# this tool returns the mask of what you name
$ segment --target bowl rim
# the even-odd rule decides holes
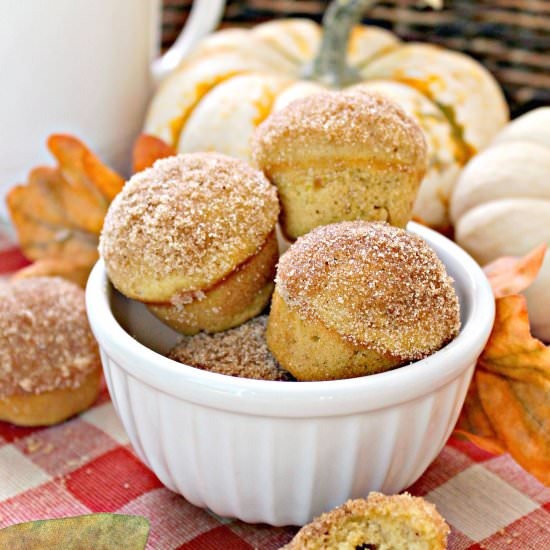
[[[474,365],[490,334],[493,325],[495,305],[491,287],[481,268],[463,249],[442,235],[420,224],[410,222],[407,229],[425,239],[432,248],[445,250],[456,262],[455,269],[460,270],[466,283],[461,290],[470,297],[471,305],[469,314],[456,338],[440,350],[426,358],[394,370],[362,377],[334,381],[290,382],[268,381],[233,377],[203,370],[174,361],[150,349],[133,338],[117,321],[111,309],[111,295],[113,287],[108,279],[103,260],[98,260],[91,273],[86,288],[86,305],[90,324],[101,349],[104,368],[107,372],[107,379],[112,373],[109,357],[130,376],[169,396],[212,408],[253,415],[297,418],[354,414],[397,405],[434,392],[464,373]]]

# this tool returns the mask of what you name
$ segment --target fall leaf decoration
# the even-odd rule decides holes
[[[509,257],[502,257],[487,265],[484,270],[491,285],[495,298],[500,298],[505,296],[519,293],[526,289],[535,279],[542,265],[545,256],[546,248],[546,244],[541,244],[525,256],[521,258]]]
[[[48,276],[53,277],[61,277],[74,283],[83,288],[85,287],[92,265],[86,263],[80,264],[68,259],[62,258],[43,258],[19,270],[12,276],[12,280],[15,280],[24,278]]]
[[[23,523],[0,529],[0,548],[11,549],[39,550],[46,549],[80,550],[91,548],[98,550],[143,550],[147,542],[149,531],[149,523],[146,517],[104,513],[86,515],[66,518],[34,521]]]
[[[90,270],[98,257],[97,247],[99,236],[109,204],[124,185],[124,180],[115,172],[106,166],[79,140],[71,135],[51,135],[46,144],[58,162],[57,167],[37,167],[31,171],[26,184],[16,186],[8,193],[7,204],[24,255],[35,263],[17,272],[15,278],[42,276],[61,276],[85,287]],[[175,155],[176,151],[160,139],[150,135],[140,135],[134,146],[133,157],[134,172],[140,171],[152,165],[157,159]]]
[[[170,145],[155,136],[147,134],[141,134],[137,139],[134,145],[133,154],[133,172],[136,173],[152,166],[156,160],[176,155],[177,151]]]
[[[523,291],[535,278],[542,263],[546,247],[542,245],[521,259],[502,258],[487,266],[486,270],[496,296],[496,314],[494,327],[488,342],[478,361],[475,373],[455,433],[469,439],[475,444],[492,453],[508,452],[519,464],[545,484],[550,486],[550,348],[531,335],[525,297],[514,293]]]
[[[48,147],[58,162],[58,167],[37,167],[30,172],[28,182],[11,189],[7,197],[7,205],[18,236],[20,247],[26,257],[38,263],[30,268],[45,274],[50,269],[56,274],[56,262],[69,262],[78,269],[89,270],[98,257],[97,247],[98,238],[109,203],[123,186],[125,180],[106,166],[77,138],[67,135],[52,135],[48,140]],[[40,265],[47,259],[49,263]]]

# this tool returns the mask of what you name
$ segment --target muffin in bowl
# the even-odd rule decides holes
[[[278,188],[282,207],[281,226],[286,238],[293,240],[319,226],[349,220],[384,221],[404,228],[411,218],[416,195],[427,168],[427,149],[422,131],[416,122],[405,113],[398,104],[381,95],[364,92],[359,93],[325,92],[297,100],[269,116],[255,131],[252,141],[253,160]]]
[[[297,240],[280,259],[267,333],[267,342],[276,359],[299,380],[326,380],[355,377],[385,371],[426,357],[444,346],[457,335],[460,327],[459,304],[454,288],[442,262],[423,239],[402,229],[387,224],[357,221],[346,222],[320,227]]]
[[[146,304],[155,315],[183,334],[195,334],[200,331],[217,332],[236,326],[260,313],[269,301],[273,287],[273,279],[278,252],[275,230],[279,209],[276,190],[261,173],[243,161],[213,153],[192,153],[159,160],[150,168],[133,176],[110,206],[106,216],[100,242],[100,251],[112,283],[123,294]]]
[[[437,456],[456,423],[478,357],[490,333],[494,317],[494,301],[490,287],[480,267],[464,251],[443,236],[412,222],[407,229],[423,238],[432,247],[453,279],[461,310],[461,331],[451,342],[428,357],[394,370],[350,379],[306,382],[287,382],[247,379],[210,372],[171,360],[164,356],[182,337],[152,315],[142,303],[124,297],[110,285],[104,263],[100,260],[91,274],[87,288],[87,306],[91,325],[101,349],[104,370],[114,404],[136,452],[168,488],[183,495],[188,501],[223,516],[276,525],[303,525],[318,515],[353,498],[364,497],[371,490],[393,495],[411,485]]]

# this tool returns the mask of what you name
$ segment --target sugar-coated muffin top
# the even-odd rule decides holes
[[[243,161],[214,153],[192,153],[158,160],[152,167],[133,176],[112,203],[106,216],[100,243],[100,250],[110,279],[119,290],[128,296],[146,301],[166,301],[178,290],[192,291],[206,289],[227,275],[259,250],[276,224],[279,208],[276,190],[261,173]]]
[[[272,114],[256,129],[252,142],[253,158],[258,165],[267,170],[290,163],[294,159],[317,153],[337,158],[350,156],[355,162],[390,162],[407,170],[425,170],[427,159],[426,143],[422,131],[416,122],[395,102],[379,94],[361,90],[356,93],[348,92],[325,92],[308,96],[294,101],[282,109]]]
[[[0,399],[15,394],[36,394],[54,390],[78,388],[92,371],[98,368],[100,363],[98,348],[89,325],[85,307],[84,291],[73,283],[54,277],[37,277],[17,280],[12,283],[0,284]]]
[[[288,305],[297,311],[302,318],[316,320],[348,341],[403,360],[416,360],[433,353],[455,337],[460,329],[459,303],[452,282],[439,258],[423,239],[404,230],[386,224],[358,221],[339,223],[321,227],[298,239],[279,260],[276,282],[276,289]]]
[[[169,352],[168,357],[185,364],[216,373],[245,378],[283,381],[292,380],[292,376],[279,365],[269,350],[265,338],[267,315],[262,315],[228,331],[212,334],[200,333],[194,336],[185,337]]]

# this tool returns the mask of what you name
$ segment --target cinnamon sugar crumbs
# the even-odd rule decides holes
[[[29,393],[35,394],[62,388],[78,388],[89,373],[98,368],[100,363],[97,345],[89,326],[85,308],[84,292],[77,286],[60,278],[39,277],[18,280],[0,287],[0,399],[15,394]]]
[[[284,164],[303,155],[307,156],[313,145],[328,145],[336,156],[347,146],[346,157],[353,158],[358,149],[362,158],[385,159],[404,168],[411,165],[425,168],[427,160],[426,146],[424,136],[417,123],[395,102],[379,94],[362,90],[357,92],[324,92],[296,100],[268,117],[255,131],[252,146],[253,158],[258,165],[267,169],[278,164]]]
[[[27,454],[33,454],[40,450],[43,445],[43,441],[35,438],[31,436],[27,439],[26,443],[25,450]]]
[[[293,380],[292,376],[279,365],[269,350],[265,338],[265,333],[267,322],[267,315],[262,315],[228,331],[212,334],[200,333],[194,336],[185,337],[169,352],[168,357],[185,364],[216,373],[239,377],[266,380],[284,381]]]
[[[100,250],[112,282],[124,293],[130,281],[137,286],[152,282],[157,290],[172,277],[178,280],[177,288],[170,288],[170,295],[176,290],[199,290],[210,286],[259,250],[276,224],[279,212],[277,193],[261,172],[253,168],[243,161],[214,153],[193,153],[159,160],[150,168],[133,176],[109,207],[100,241]],[[165,299],[167,296],[156,297],[144,296],[145,299]]]
[[[42,450],[42,454],[46,455],[50,454],[54,451],[55,447],[52,443],[48,443]]]
[[[366,346],[380,353],[388,353],[405,361],[417,360],[439,349],[457,335],[460,327],[458,298],[443,264],[423,239],[409,232],[386,224],[357,221],[340,223],[318,228],[298,239],[280,259],[276,281],[277,289],[287,304],[298,312],[302,318],[320,321],[355,345]]]

